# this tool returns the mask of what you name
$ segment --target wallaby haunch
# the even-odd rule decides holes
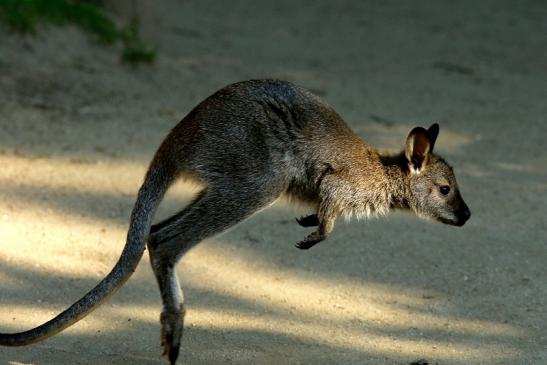
[[[132,211],[126,244],[115,267],[96,287],[58,316],[36,328],[20,333],[0,334],[0,344],[7,346],[27,345],[52,336],[86,316],[112,294],[131,276],[143,254],[146,244],[149,250],[151,264],[160,289],[163,305],[160,318],[162,346],[171,363],[175,363],[179,353],[185,312],[182,293],[174,266],[184,254],[201,241],[225,230],[272,203],[283,194],[310,204],[315,208],[314,214],[296,220],[300,225],[306,227],[318,226],[316,230],[296,245],[299,249],[308,249],[328,237],[340,215],[363,217],[386,214],[392,208],[408,209],[420,216],[461,227],[469,218],[470,212],[460,194],[452,168],[432,151],[439,132],[438,123],[428,128],[416,127],[409,133],[403,152],[393,155],[381,154],[355,135],[335,111],[313,94],[288,82],[272,80],[252,80],[227,86],[206,99],[190,112],[168,135],[159,148],[149,167]],[[151,225],[155,212],[169,186],[179,177],[198,181],[204,188],[190,204],[177,214],[157,224]]]

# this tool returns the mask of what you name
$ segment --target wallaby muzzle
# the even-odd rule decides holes
[[[461,209],[456,213],[457,219],[456,225],[459,226],[463,226],[470,217],[471,215],[471,213],[469,209],[465,203],[464,203]]]

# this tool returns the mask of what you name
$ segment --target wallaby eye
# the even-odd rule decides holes
[[[448,195],[450,191],[450,187],[446,185],[442,185],[444,186],[440,186],[439,189],[440,193],[444,195]]]

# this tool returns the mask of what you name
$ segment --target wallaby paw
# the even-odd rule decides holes
[[[179,313],[172,313],[162,312],[160,319],[161,325],[161,344],[163,348],[162,356],[167,357],[172,365],[175,364],[179,354],[183,330],[183,316]]]
[[[303,216],[299,217],[301,218],[296,218],[297,223],[301,226],[304,227],[311,227],[318,226],[319,222],[316,214],[311,214],[313,215]]]
[[[304,250],[308,249],[312,247],[319,242],[323,240],[324,239],[319,239],[308,236],[307,238],[297,243],[296,243],[295,247]]]

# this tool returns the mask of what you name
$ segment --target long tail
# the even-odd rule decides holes
[[[27,331],[8,334],[0,332],[0,345],[7,346],[22,346],[41,341],[56,334],[77,322],[98,307],[125,283],[135,270],[144,252],[145,244],[155,212],[174,177],[174,173],[165,167],[165,163],[155,157],[146,175],[145,180],[139,191],[137,199],[131,215],[130,226],[128,231],[126,244],[118,261],[109,274],[94,288],[67,309],[46,323]]]

